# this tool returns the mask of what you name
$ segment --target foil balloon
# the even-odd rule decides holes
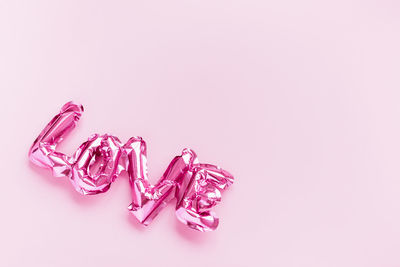
[[[132,202],[129,206],[130,211],[143,225],[148,225],[169,202],[176,198],[176,215],[178,219],[189,227],[203,232],[216,230],[219,220],[211,208],[221,201],[221,191],[233,184],[233,176],[228,172],[215,165],[200,163],[195,152],[190,149],[183,149],[182,154],[173,159],[158,182],[154,186],[149,182],[147,171],[147,149],[146,142],[140,137],[132,137],[124,145],[117,137],[107,134],[103,135],[95,134],[82,144],[72,156],[65,155],[57,150],[57,146],[76,126],[84,110],[82,105],[72,102],[68,102],[61,109],[60,113],[55,116],[42,131],[34,142],[29,151],[29,157],[32,162],[40,167],[50,169],[55,177],[68,177],[76,190],[83,195],[92,195],[106,192],[122,171],[127,171],[132,194]]]

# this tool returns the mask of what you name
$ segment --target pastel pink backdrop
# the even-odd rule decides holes
[[[377,266],[400,266],[400,35],[399,2],[386,0],[352,1],[182,0],[130,1],[35,1],[1,0],[0,5],[0,23],[1,169],[0,266],[272,266]],[[28,162],[27,151],[35,137],[62,105],[69,100],[79,101],[87,108],[78,128],[62,146],[62,151],[72,153],[91,133],[113,133],[125,141],[132,135],[142,135],[148,143],[150,178],[155,183],[173,156],[186,146],[195,149],[201,161],[220,165],[235,174],[236,182],[223,196],[223,201],[216,209],[222,221],[217,231],[205,234],[188,229],[176,220],[172,203],[145,229],[127,211],[130,198],[127,175],[120,176],[107,194],[85,197],[75,192],[66,178],[53,178],[49,171],[39,169]]]

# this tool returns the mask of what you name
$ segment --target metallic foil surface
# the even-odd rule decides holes
[[[183,149],[182,154],[173,159],[160,179],[155,185],[150,184],[147,173],[147,149],[145,141],[140,137],[131,137],[125,145],[116,137],[108,134],[102,135],[94,134],[76,150],[73,156],[68,156],[56,150],[58,144],[74,129],[84,110],[82,105],[72,102],[67,102],[61,109],[60,113],[55,116],[43,130],[34,142],[29,151],[29,159],[38,166],[52,170],[53,176],[58,177],[68,176],[76,191],[85,195],[92,195],[106,192],[121,172],[125,170],[128,174],[132,193],[132,202],[129,207],[130,212],[144,225],[148,225],[167,204],[171,200],[176,199],[176,215],[178,219],[189,227],[203,232],[215,230],[218,226],[219,220],[215,213],[210,209],[221,201],[221,192],[233,183],[234,178],[230,173],[214,165],[200,163],[195,152],[189,149]]]

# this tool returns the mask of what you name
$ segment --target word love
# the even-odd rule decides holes
[[[74,129],[83,112],[83,106],[69,101],[62,108],[59,114],[54,117],[35,140],[29,152],[29,159],[38,166],[52,170],[53,176],[59,177],[68,176],[75,189],[80,193],[86,195],[92,195],[106,192],[122,171],[127,171],[129,178],[132,194],[132,202],[128,209],[143,225],[148,225],[167,203],[176,198],[176,215],[179,220],[191,228],[201,231],[208,231],[215,230],[218,225],[219,220],[211,209],[221,200],[220,190],[225,189],[233,183],[233,175],[215,165],[199,163],[195,152],[189,149],[184,149],[181,155],[174,158],[156,185],[150,185],[147,174],[147,161],[146,142],[140,137],[131,137],[125,145],[116,137],[108,134],[102,135],[94,134],[76,150],[73,156],[68,156],[56,150],[57,145]]]

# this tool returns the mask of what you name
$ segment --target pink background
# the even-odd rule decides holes
[[[0,21],[1,159],[2,178],[0,200],[0,266],[123,266],[319,266],[400,266],[400,4],[393,0],[332,1],[288,0],[218,0],[34,1],[0,0]],[[205,234],[188,229],[176,220],[172,203],[165,209],[148,228],[141,227],[127,211],[130,198],[127,175],[121,176],[106,194],[86,198],[75,192],[66,178],[53,178],[49,171],[39,169],[28,162],[27,151],[35,137],[62,105],[69,100],[81,101],[86,110],[79,126],[60,149],[70,154],[92,133],[113,133],[125,141],[132,135],[142,135],[148,143],[149,165],[152,182],[156,181],[172,158],[186,146],[194,149],[202,162],[218,164],[233,173],[237,180],[231,189],[223,193],[223,201],[216,209],[222,221],[217,231]]]

